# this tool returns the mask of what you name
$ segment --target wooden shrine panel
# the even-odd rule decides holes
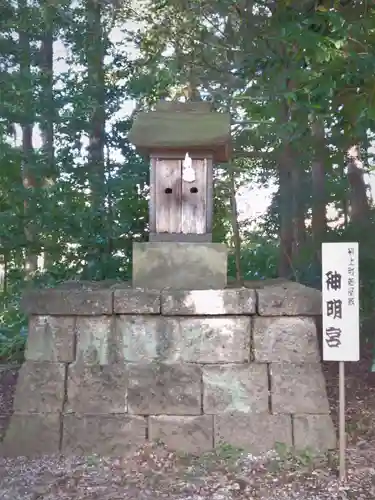
[[[206,218],[207,204],[207,189],[206,185],[207,181],[207,161],[203,159],[192,159],[192,167],[195,173],[195,180],[192,182],[188,182],[184,180],[183,175],[181,180],[182,186],[181,228],[181,232],[185,234],[204,234],[207,230]]]
[[[156,212],[155,217],[156,233],[181,233],[181,227],[181,161],[176,159],[160,159],[155,162],[155,206]]]

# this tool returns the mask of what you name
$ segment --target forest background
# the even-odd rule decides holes
[[[375,297],[375,211],[367,180],[373,165],[373,146],[375,127],[375,17],[373,1],[345,0],[154,0],[150,1],[90,0],[3,0],[0,9],[0,336],[0,360],[21,360],[28,324],[18,305],[23,289],[30,286],[52,286],[65,280],[130,280],[132,242],[147,240],[148,224],[147,204],[149,173],[148,160],[137,155],[127,138],[135,114],[142,110],[150,110],[159,99],[208,99],[217,111],[230,111],[232,119],[233,154],[231,164],[219,165],[215,172],[215,195],[214,241],[227,243],[230,249],[229,276],[239,281],[280,276],[319,288],[321,279],[320,247],[323,241],[360,241],[361,321],[363,338],[372,341]],[[267,188],[272,200],[262,216],[239,217],[239,192],[251,196]]]

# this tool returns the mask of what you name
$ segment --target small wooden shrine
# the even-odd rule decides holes
[[[149,209],[150,241],[207,242],[212,241],[213,185],[213,163],[229,162],[230,150],[230,114],[212,112],[208,102],[165,102],[159,102],[154,111],[138,114],[129,135],[130,140],[141,154],[150,156],[150,194]]]

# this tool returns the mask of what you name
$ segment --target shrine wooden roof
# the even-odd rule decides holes
[[[189,148],[207,150],[212,150],[215,157],[220,151],[220,161],[227,161],[228,153],[223,152],[229,150],[230,138],[230,113],[220,113],[211,111],[209,103],[205,102],[190,103],[168,102],[160,102],[153,111],[139,113],[136,117],[129,135],[129,139],[138,149],[148,152],[155,150],[184,150]]]

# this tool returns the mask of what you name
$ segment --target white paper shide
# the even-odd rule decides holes
[[[182,166],[182,177],[183,181],[190,183],[194,182],[195,180],[195,171],[192,165],[192,160],[188,153],[186,153]]]
[[[323,359],[327,361],[358,361],[360,356],[359,323],[359,299],[358,242],[348,243],[340,242],[336,243],[322,243],[322,306],[323,328]]]

